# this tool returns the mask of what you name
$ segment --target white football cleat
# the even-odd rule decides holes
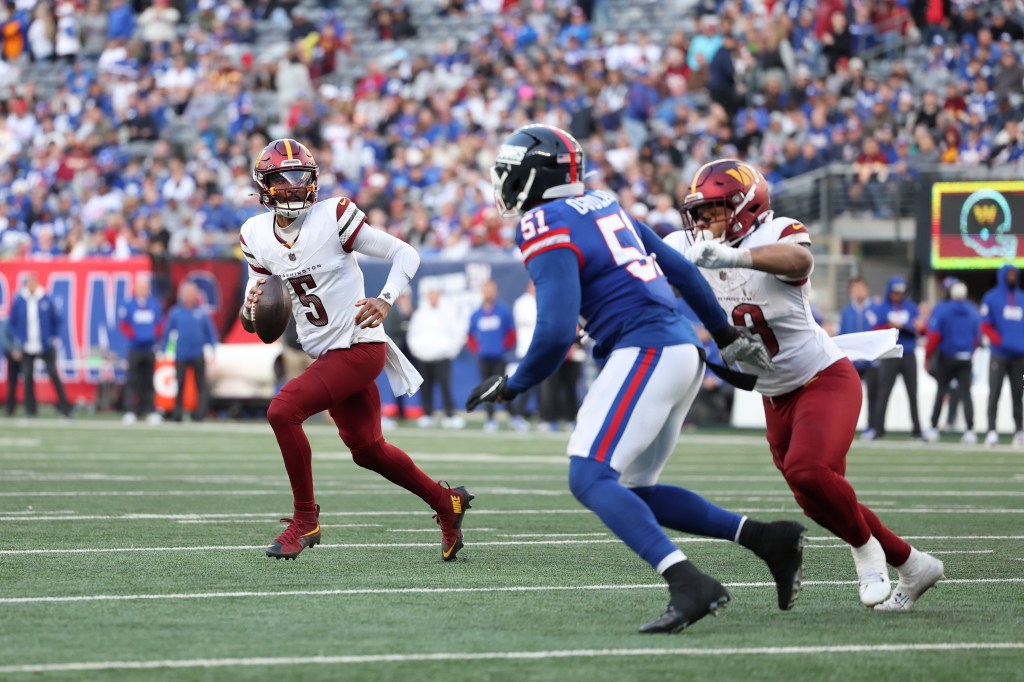
[[[151,425],[160,425],[163,421],[163,416],[158,412],[150,412],[146,418],[146,422]]]
[[[999,436],[997,432],[993,430],[987,432],[984,442],[985,447],[991,447],[998,444]]]
[[[1024,445],[1024,431],[1018,431],[1013,435],[1012,444],[1016,446]]]
[[[939,433],[937,429],[933,428],[929,428],[924,431],[922,436],[924,441],[929,443],[933,443],[938,442],[939,438]]]
[[[435,422],[432,416],[424,415],[419,417],[417,421],[417,426],[420,428],[429,428],[434,426]]]
[[[122,423],[128,425],[136,423],[137,417],[134,413],[128,412],[123,415],[122,419]]]
[[[888,574],[884,551],[877,539],[872,536],[863,546],[851,549],[855,563],[858,577],[860,599],[865,606],[872,607],[883,602],[891,595],[891,584]]]
[[[977,444],[978,440],[977,434],[973,430],[969,430],[964,432],[961,438],[961,443],[972,445]]]
[[[872,441],[877,438],[877,434],[875,430],[871,428],[868,428],[863,431],[861,435],[861,440],[866,441]]]
[[[943,562],[928,554],[912,548],[910,556],[905,563],[897,568],[899,579],[897,586],[888,600],[873,607],[879,611],[909,611],[920,596],[940,580],[945,578]]]

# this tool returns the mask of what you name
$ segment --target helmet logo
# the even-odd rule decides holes
[[[292,158],[294,159],[289,159],[285,160],[280,163],[281,167],[302,166],[303,164],[301,160]]]
[[[725,173],[740,182],[745,186],[748,186],[756,182],[756,177],[750,168],[744,165],[738,165],[734,168],[726,169]]]
[[[505,144],[500,146],[496,158],[496,163],[512,165],[521,165],[528,149],[526,147],[517,145],[509,145]]]

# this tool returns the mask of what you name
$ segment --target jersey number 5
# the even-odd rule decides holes
[[[623,267],[633,276],[645,282],[650,282],[658,278],[662,273],[653,258],[643,252],[638,248],[642,243],[634,228],[631,220],[621,212],[597,219],[596,223],[603,236],[616,264]],[[619,236],[624,230],[626,234],[625,241]],[[636,245],[626,245],[631,242]]]
[[[301,304],[306,307],[312,308],[313,312],[306,312],[306,318],[310,323],[316,327],[325,327],[328,323],[328,315],[319,296],[308,293],[317,287],[312,275],[307,275],[291,278],[288,281],[296,293]]]
[[[736,306],[732,312],[733,325],[749,327],[753,333],[759,336],[764,344],[770,356],[774,357],[779,351],[779,344],[776,336],[769,326],[761,308],[753,304],[745,303]]]

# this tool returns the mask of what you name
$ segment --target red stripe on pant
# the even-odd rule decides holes
[[[358,465],[372,470],[420,497],[434,508],[444,495],[441,486],[420,470],[406,453],[385,441],[381,432],[380,398],[376,383],[385,361],[385,343],[358,343],[349,348],[332,350],[319,357],[300,375],[287,383],[272,401],[267,416],[279,444],[292,488],[297,513],[312,512],[315,507],[310,445],[301,424],[312,415],[326,410],[335,422],[342,440],[352,453],[353,459]]]
[[[653,359],[657,352],[657,348],[648,348],[644,353],[642,360],[634,372],[627,389],[618,406],[606,432],[599,445],[595,459],[599,462],[604,462],[606,458],[608,449],[629,409],[635,393],[650,369]]]
[[[884,526],[872,511],[858,502],[855,491],[845,478],[846,456],[855,435],[862,399],[861,380],[851,362],[844,357],[820,372],[817,377],[801,389],[784,396],[763,400],[767,425],[767,437],[776,467],[782,472],[797,501],[807,516],[853,546],[862,546],[872,534],[882,544],[889,565],[899,566],[909,557],[910,546]]]

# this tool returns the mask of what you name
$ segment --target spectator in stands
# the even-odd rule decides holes
[[[873,434],[866,431],[862,436],[867,440],[885,437],[885,421],[889,398],[898,375],[902,377],[907,394],[912,425],[912,438],[923,438],[917,403],[917,362],[915,351],[922,324],[917,304],[906,297],[908,282],[901,276],[893,276],[887,283],[885,298],[879,303],[872,306],[869,313],[873,318],[873,328],[878,329],[894,328],[898,330],[898,342],[903,348],[903,356],[899,358],[889,358],[879,361],[878,378],[878,397],[874,419],[877,431]]]
[[[135,32],[136,19],[134,10],[126,0],[110,0],[107,15],[107,40],[122,40],[127,41],[131,39]]]
[[[154,378],[157,345],[162,336],[163,318],[163,308],[158,299],[152,295],[150,275],[136,276],[133,295],[119,310],[119,328],[128,342],[127,373],[124,391],[124,414],[123,421],[127,424],[135,423],[139,417],[145,417],[149,423],[159,423],[162,419],[154,405]]]
[[[166,46],[175,41],[177,34],[177,25],[181,18],[179,10],[170,4],[170,0],[154,0],[152,4],[139,15],[137,20],[142,39],[151,45],[157,44]]]
[[[209,314],[201,303],[200,291],[194,282],[186,281],[179,287],[179,303],[172,307],[168,314],[161,344],[163,352],[174,356],[178,388],[172,420],[181,423],[183,416],[183,400],[188,368],[192,369],[198,396],[198,405],[192,416],[192,421],[201,421],[206,417],[208,396],[206,373],[207,364],[213,360],[214,348],[219,339]]]
[[[463,325],[459,323],[459,314],[443,298],[441,290],[437,288],[427,290],[425,298],[411,315],[406,340],[424,380],[420,394],[425,414],[417,421],[420,427],[434,426],[434,404],[435,387],[440,391],[445,417],[441,423],[446,428],[464,428],[465,422],[461,416],[456,415],[451,390],[451,376],[452,362],[461,350],[466,337]]]
[[[854,54],[853,37],[850,32],[846,15],[843,11],[833,11],[830,17],[830,29],[820,37],[823,46],[823,52],[827,56],[829,71],[835,71],[839,60],[844,59],[849,60]]]
[[[1015,428],[1012,441],[1014,445],[1024,445],[1024,368],[1024,291],[1021,287],[1019,269],[1007,263],[997,272],[997,284],[984,295],[981,306],[982,331],[989,340],[991,355],[989,376],[988,423],[985,446],[997,445],[999,438],[996,422],[998,404],[1005,379],[1009,377],[1011,405]]]
[[[963,406],[967,429],[960,440],[967,444],[977,444],[977,436],[974,430],[973,402],[970,390],[972,382],[972,359],[974,351],[980,342],[981,319],[977,309],[967,298],[967,285],[962,282],[954,282],[949,289],[950,299],[939,302],[932,312],[927,325],[926,366],[937,382],[937,390],[931,416],[931,428],[924,433],[925,441],[935,442],[939,439],[938,427],[942,404],[955,379],[958,400]]]
[[[74,62],[82,48],[81,37],[81,29],[73,0],[60,0],[56,6],[55,12],[57,19],[55,41],[55,53],[58,59],[62,59],[70,65]]]
[[[15,0],[8,0],[4,3],[6,17],[0,27],[2,33],[3,45],[2,52],[4,60],[8,62],[17,62],[25,52],[25,34],[26,28],[16,6]]]
[[[49,3],[44,2],[36,5],[33,19],[28,28],[27,37],[32,58],[36,61],[47,61],[52,59],[54,55],[56,34],[56,25],[53,18],[52,9]]]
[[[36,273],[31,272],[24,274],[24,285],[12,302],[10,316],[10,333],[14,340],[14,347],[21,355],[21,368],[25,389],[25,408],[27,417],[35,417],[37,413],[34,371],[36,360],[43,360],[49,378],[57,395],[57,409],[65,417],[71,417],[72,408],[67,398],[56,364],[56,346],[64,321],[54,301],[45,290]]]
[[[877,322],[871,309],[870,291],[866,280],[862,277],[855,277],[850,281],[849,290],[850,302],[841,310],[838,334],[858,333],[872,330]],[[854,363],[865,387],[866,407],[868,423],[864,438],[870,439],[876,436],[880,429],[875,420],[875,409],[878,398],[878,362],[859,361]]]
[[[514,318],[511,310],[498,297],[498,284],[490,279],[482,287],[482,304],[472,315],[470,319],[467,343],[468,349],[478,357],[481,381],[495,375],[500,376],[505,374],[508,355],[516,346],[516,331]],[[486,431],[496,431],[498,426],[494,418],[494,403],[486,404],[487,420],[484,427]],[[507,406],[514,428],[521,429],[522,423],[517,415],[513,403]]]

